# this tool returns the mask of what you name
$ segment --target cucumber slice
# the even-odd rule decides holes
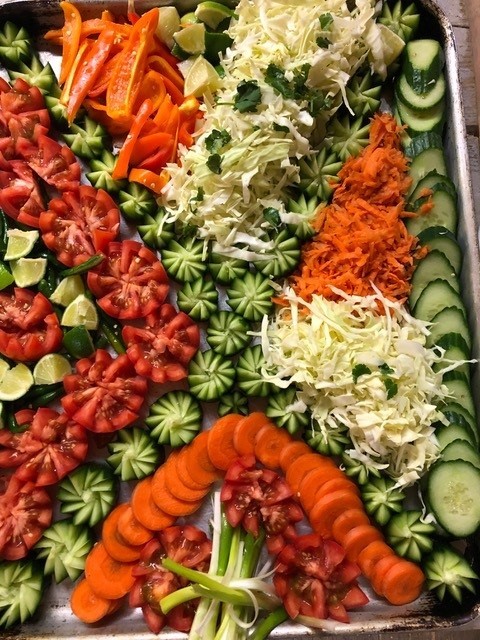
[[[247,320],[241,316],[233,312],[222,310],[213,315],[210,319],[206,332],[206,340],[210,347],[216,352],[224,356],[231,356],[239,352],[249,344],[251,337],[248,333],[250,326]]]
[[[266,397],[271,393],[272,387],[271,383],[267,382],[262,375],[262,368],[266,367],[266,361],[264,357],[261,345],[255,345],[244,350],[240,356],[236,365],[237,379],[237,383],[240,390],[249,396]]]
[[[311,427],[305,431],[304,438],[311,448],[326,456],[340,456],[346,449],[351,449],[353,445],[346,429],[340,428],[332,430],[326,435],[313,423]]]
[[[125,189],[128,184],[126,180],[116,180],[111,177],[116,163],[116,157],[109,151],[104,149],[100,158],[94,158],[89,161],[90,172],[86,173],[86,177],[95,188],[104,190],[113,194]]]
[[[188,383],[192,394],[201,401],[209,402],[219,400],[224,394],[229,392],[233,388],[236,374],[234,364],[211,349],[203,352],[199,351],[190,363],[189,368]]]
[[[465,557],[451,547],[440,545],[437,544],[434,550],[426,559],[423,566],[427,580],[427,588],[433,591],[441,602],[447,594],[455,599],[458,603],[462,602],[465,590],[475,594],[476,590],[475,580],[478,581],[478,577],[469,564]]]
[[[371,73],[366,73],[363,77],[359,75],[354,76],[346,89],[346,94],[349,105],[355,116],[360,117],[364,117],[376,112],[380,105],[380,97],[382,88],[381,84],[376,84],[372,87],[373,81],[373,77]]]
[[[458,294],[460,291],[460,285],[453,268],[444,254],[437,250],[433,250],[417,264],[411,282],[411,292],[409,298],[410,307],[414,308],[415,304],[425,287],[434,279],[440,278],[448,282]]]
[[[409,174],[412,179],[412,186],[409,195],[418,182],[429,173],[432,171],[436,171],[439,175],[446,176],[447,172],[444,152],[442,148],[430,148],[423,151],[414,157],[409,167]]]
[[[449,283],[441,279],[435,279],[424,288],[417,301],[413,310],[413,315],[417,318],[428,322],[432,322],[436,315],[447,307],[454,307],[461,311],[465,319],[466,317],[466,311],[462,300],[460,296],[452,287]]]
[[[443,99],[435,107],[421,111],[415,110],[404,104],[397,93],[396,100],[396,105],[401,121],[408,126],[408,132],[411,138],[424,132],[431,131],[441,134],[443,128],[445,112],[445,104]]]
[[[265,254],[268,258],[265,260],[260,260],[255,263],[255,267],[263,274],[275,278],[288,275],[295,269],[300,259],[300,243],[297,237],[291,235],[287,230],[283,230],[273,239],[274,247]]]
[[[396,90],[403,104],[417,111],[424,111],[435,107],[438,103],[444,99],[446,88],[446,81],[442,72],[437,81],[433,83],[428,91],[420,94],[414,91],[407,81],[405,74],[401,75],[396,85]]]
[[[71,124],[69,128],[69,133],[63,134],[63,138],[74,154],[87,160],[102,157],[105,149],[108,143],[109,137],[105,128],[86,115],[80,125],[75,124]]]
[[[74,524],[70,519],[56,522],[44,532],[42,537],[35,547],[38,558],[44,560],[44,571],[45,575],[53,574],[56,583],[60,583],[68,577],[74,582],[84,570],[86,558],[93,545],[93,539],[88,528]]]
[[[469,462],[458,460],[454,460],[445,462],[441,461],[431,467],[427,483],[427,501],[438,522],[447,533],[457,538],[462,538],[472,534],[478,529],[480,521],[480,501],[478,497],[480,493],[480,471]]]
[[[260,321],[264,315],[270,313],[273,306],[271,299],[274,293],[271,280],[259,273],[248,272],[241,278],[235,278],[227,290],[227,302],[231,309],[241,315],[246,319],[253,322]]]
[[[7,629],[18,623],[23,623],[34,615],[41,601],[45,586],[43,573],[40,566],[32,561],[24,560],[5,562],[0,562],[0,629]]]
[[[294,387],[290,387],[284,390],[278,390],[269,395],[268,404],[265,411],[266,415],[274,421],[277,426],[284,428],[292,435],[303,431],[310,424],[310,412],[303,410],[302,403],[298,402],[297,391]]]
[[[203,416],[201,407],[197,400],[188,392],[178,390],[167,393],[150,406],[149,415],[144,422],[151,430],[151,436],[157,440],[159,444],[171,445],[173,447],[178,447],[191,441],[201,429]]]
[[[458,441],[463,441],[473,446],[476,446],[476,442],[472,435],[470,428],[460,424],[453,423],[448,425],[442,425],[435,430],[435,436],[436,436],[441,450],[445,449],[450,443]]]
[[[461,335],[457,333],[449,333],[441,337],[437,344],[441,348],[445,349],[445,353],[441,362],[437,363],[433,367],[435,371],[439,371],[450,363],[449,361],[459,362],[469,360],[470,356],[468,347],[465,341]],[[455,371],[462,373],[469,379],[470,377],[470,365],[467,361],[457,367]]]
[[[424,554],[430,552],[433,546],[433,539],[435,532],[435,524],[424,522],[424,517],[422,511],[410,510],[406,510],[392,516],[386,528],[386,535],[388,543],[392,545],[398,554],[415,562],[420,562]]]
[[[423,230],[435,226],[442,226],[448,229],[451,233],[456,234],[458,219],[458,212],[456,202],[456,197],[446,190],[442,184],[438,183],[433,191],[433,195],[417,199],[412,208],[415,211],[419,210],[422,205],[427,203],[431,199],[433,206],[431,210],[424,214],[421,214],[416,217],[410,218],[406,221],[407,228],[410,234],[418,236]]]
[[[180,241],[173,239],[169,242],[166,248],[161,250],[162,263],[170,277],[175,280],[182,283],[189,282],[202,278],[207,269],[207,262],[203,261],[204,242],[191,236]]]
[[[235,389],[232,393],[223,395],[219,402],[218,407],[218,415],[221,417],[233,413],[248,416],[249,409],[247,396]]]
[[[444,59],[442,48],[438,41],[431,39],[420,39],[408,43],[405,48],[404,72],[407,80],[410,85],[415,92],[421,94],[429,91],[431,86],[439,77],[443,67]]]
[[[412,139],[409,145],[405,150],[406,155],[413,159],[414,159],[425,151],[431,149],[436,149],[443,150],[444,147],[442,137],[438,134],[434,132],[425,132],[420,134]]]
[[[477,450],[469,443],[464,440],[458,439],[460,440],[453,441],[444,448],[442,452],[442,461],[447,462],[453,460],[463,460],[472,464],[478,469],[480,470],[480,457]]]
[[[464,409],[457,404],[452,402],[442,408],[442,412],[447,420],[449,421],[449,426],[457,425],[463,428],[470,435],[469,439],[478,449],[479,436],[473,417]]]
[[[468,378],[463,374],[454,370],[444,374],[443,379],[443,384],[448,388],[453,400],[464,406],[467,411],[473,416],[476,414],[475,407]]]
[[[379,525],[383,526],[387,524],[394,513],[398,513],[402,511],[405,494],[401,489],[395,487],[395,481],[389,478],[382,477],[380,478],[374,478],[361,488],[361,494],[364,505],[367,512]]]
[[[342,163],[336,153],[333,153],[324,146],[317,154],[302,158],[299,163],[299,171],[300,179],[299,188],[303,191],[310,197],[316,196],[321,200],[328,200],[333,190],[332,183],[338,182],[337,174],[342,167]]]
[[[460,334],[467,346],[469,354],[471,347],[471,337],[464,310],[456,306],[446,306],[435,315],[431,321],[433,323],[430,329],[430,334],[427,338],[426,345],[430,347],[438,343],[442,336],[452,333]]]
[[[410,203],[416,203],[414,202],[425,195],[425,190],[430,190],[434,193],[438,188],[442,188],[456,198],[456,189],[451,179],[444,175],[439,174],[437,171],[433,170],[425,175],[415,186],[409,199]]]
[[[215,285],[212,281],[203,277],[191,282],[187,282],[182,285],[178,292],[177,303],[180,310],[186,313],[192,318],[197,321],[206,321],[217,310],[218,304],[218,292]]]
[[[446,257],[457,275],[460,273],[462,261],[462,252],[454,234],[447,229],[439,226],[440,227],[430,227],[421,232],[418,236],[420,245],[428,247],[430,251],[436,250],[442,252]]]
[[[12,81],[18,78],[22,79],[32,86],[38,87],[43,94],[50,93],[52,86],[56,81],[55,75],[51,66],[48,62],[45,67],[35,55],[28,64],[20,62],[15,70],[9,70],[8,72]]]
[[[116,475],[120,476],[122,480],[127,481],[141,479],[153,473],[158,465],[160,457],[160,451],[152,437],[144,430],[139,428],[121,429],[117,435],[115,441],[108,444],[109,455],[107,461]]]
[[[225,285],[229,284],[236,278],[241,278],[248,272],[248,263],[242,260],[230,258],[216,253],[212,253],[209,259],[208,268],[215,282]]]
[[[394,5],[384,3],[378,22],[386,26],[406,42],[410,40],[416,31],[420,21],[420,16],[414,3],[412,3],[406,7],[403,5],[402,0],[398,0]]]

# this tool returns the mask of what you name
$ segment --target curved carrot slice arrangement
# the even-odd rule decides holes
[[[254,455],[255,451],[255,439],[260,430],[266,425],[274,425],[264,413],[258,412],[253,412],[239,421],[235,428],[233,436],[233,443],[239,457],[242,456]]]
[[[380,531],[374,526],[370,524],[363,525],[360,525],[352,529],[345,535],[343,545],[348,559],[353,562],[357,562],[360,553],[373,542],[378,541],[382,541],[383,537]]]
[[[127,508],[123,511],[118,520],[118,533],[122,541],[133,546],[138,546],[146,543],[154,536],[151,530],[145,527],[136,519],[131,506],[127,504]]]
[[[287,431],[280,429],[272,425],[265,425],[258,433],[255,439],[255,447],[254,452],[256,459],[269,469],[276,469],[280,467],[280,456],[281,452],[286,445],[291,442],[292,438]]]
[[[299,441],[291,441],[291,443],[286,445],[282,451],[280,455],[280,466],[281,470],[285,473],[291,464],[299,457],[305,454],[311,453],[311,449],[305,442]]]
[[[159,531],[173,524],[175,518],[161,510],[154,502],[152,496],[152,478],[150,477],[137,484],[132,495],[131,505],[135,517],[143,526],[154,531]]]
[[[357,563],[364,575],[371,575],[373,570],[383,558],[390,557],[396,557],[392,548],[382,540],[375,540],[369,544],[358,554]]]
[[[94,594],[101,598],[109,600],[119,599],[125,596],[132,588],[134,581],[131,571],[133,563],[124,563],[114,560],[108,553],[103,543],[99,541],[90,552],[87,558],[85,568],[85,578]]]
[[[238,457],[238,452],[234,445],[234,434],[236,426],[244,417],[239,414],[229,414],[216,421],[208,433],[207,446],[208,456],[213,465],[218,469],[226,471],[229,467]]]
[[[110,600],[102,598],[95,594],[86,579],[82,579],[75,586],[71,594],[70,603],[73,612],[83,623],[91,624],[99,621],[116,610],[120,605],[119,600]]]
[[[140,548],[129,545],[121,541],[119,537],[119,521],[121,516],[125,513],[129,506],[125,503],[118,506],[108,515],[103,524],[102,531],[102,537],[103,543],[108,554],[116,561],[125,563],[134,562],[140,558]]]

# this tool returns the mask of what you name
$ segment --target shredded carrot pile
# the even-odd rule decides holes
[[[405,210],[405,194],[411,183],[407,174],[408,160],[400,149],[400,135],[402,130],[389,114],[377,114],[372,121],[369,144],[359,156],[348,160],[339,173],[340,181],[334,192],[332,203],[319,212],[314,222],[316,236],[304,246],[299,270],[290,280],[296,294],[310,302],[312,294],[318,294],[330,299],[339,299],[331,289],[332,286],[352,295],[369,295],[373,293],[372,283],[389,299],[402,302],[407,299],[415,262],[427,251],[417,246],[417,238],[408,233],[402,218],[409,215]]]

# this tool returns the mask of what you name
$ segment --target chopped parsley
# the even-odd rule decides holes
[[[268,65],[265,75],[265,81],[286,99],[291,99],[299,101],[306,101],[307,105],[307,110],[313,117],[317,116],[322,109],[329,109],[331,106],[331,101],[325,96],[321,90],[308,87],[307,85],[308,75],[311,68],[309,64],[304,64],[299,71],[297,71],[291,81],[287,80],[283,69],[272,63]]]
[[[322,48],[326,49],[331,43],[329,39],[325,37],[321,36],[319,36],[316,40],[316,44],[321,48]]]
[[[210,170],[212,173],[219,174],[221,173],[221,169],[222,157],[220,154],[216,153],[211,155],[210,155],[206,162],[207,166]]]
[[[217,153],[220,149],[231,141],[231,135],[225,130],[218,130],[214,129],[207,137],[205,140],[205,144],[208,151],[212,153]]]
[[[363,375],[367,375],[371,373],[371,371],[369,367],[363,364],[358,364],[353,367],[352,372],[353,381],[356,385],[359,377]]]
[[[398,387],[396,383],[393,379],[386,377],[385,377],[383,381],[387,392],[387,399],[390,399],[396,395],[398,391]]]
[[[383,364],[379,366],[379,370],[384,374],[387,375],[393,373],[394,371],[387,363],[383,363]]]
[[[319,17],[320,25],[322,30],[326,30],[330,29],[331,25],[333,22],[333,16],[328,12],[323,14]]]
[[[255,80],[244,81],[239,82],[237,88],[237,92],[234,98],[234,109],[241,113],[248,112],[254,112],[257,110],[257,106],[261,103],[261,92],[260,88]]]

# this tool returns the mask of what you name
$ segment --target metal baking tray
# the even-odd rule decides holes
[[[436,37],[443,43],[446,61],[445,70],[448,83],[448,107],[445,137],[449,174],[458,188],[459,223],[458,237],[464,256],[461,278],[462,290],[468,311],[468,318],[473,337],[473,357],[480,361],[480,261],[470,173],[458,62],[457,49],[452,26],[434,0],[414,0],[422,10],[421,31],[426,37]],[[461,606],[457,605],[450,610],[438,604],[432,596],[425,594],[414,603],[403,607],[393,607],[376,597],[368,586],[362,584],[372,601],[363,610],[351,613],[351,625],[337,625],[331,620],[327,631],[312,630],[292,623],[286,623],[272,632],[272,637],[281,639],[334,636],[338,637],[384,631],[407,630],[428,630],[459,626],[480,616],[480,603],[473,597]],[[15,638],[19,640],[72,640],[79,637],[100,640],[152,640],[157,637],[167,640],[185,639],[185,635],[166,628],[156,637],[147,630],[140,611],[125,607],[105,624],[87,626],[81,623],[72,615],[69,605],[70,585],[63,584],[51,587],[34,619],[18,629],[1,634],[0,638]],[[57,0],[0,0],[0,23],[10,20],[27,28],[37,39],[37,48],[43,62],[49,61],[58,69],[58,58],[41,39],[42,33],[51,28],[62,26],[62,16]],[[84,16],[93,17],[106,7],[117,13],[125,13],[127,3],[116,0],[74,0]],[[480,569],[480,538],[468,541],[466,552]],[[474,367],[472,382],[478,413],[480,401],[480,367]],[[136,7],[140,10],[173,3],[166,0],[137,0]],[[181,10],[189,10],[196,4],[193,0],[172,0]],[[209,516],[207,506],[198,519],[200,526],[207,529]]]

